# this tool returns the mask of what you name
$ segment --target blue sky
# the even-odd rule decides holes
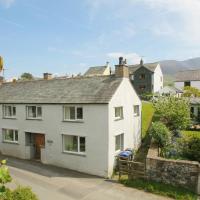
[[[138,63],[141,56],[144,56],[144,61],[149,62],[166,59],[173,59],[182,60],[200,56],[200,0],[94,0],[61,0],[57,1],[53,0],[0,0],[0,55],[4,57],[5,67],[6,69],[5,74],[7,78],[17,77],[24,72],[29,72],[36,76],[41,76],[43,72],[50,72],[54,74],[60,75],[84,72],[89,66],[102,65],[109,61],[113,65],[118,62],[118,57],[122,55],[127,58],[129,64]]]

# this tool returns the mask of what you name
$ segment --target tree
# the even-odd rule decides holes
[[[194,87],[187,86],[185,87],[184,88],[184,92],[182,96],[185,97],[193,97],[191,96],[196,97],[200,97],[200,90]]]
[[[30,73],[26,73],[26,72],[22,74],[21,77],[22,80],[33,80],[34,78],[32,74]]]
[[[160,119],[160,121],[164,123],[171,131],[182,130],[186,128],[190,125],[190,115],[189,102],[188,100],[184,98],[170,97],[161,97],[155,102],[154,103],[155,113],[156,117]]]

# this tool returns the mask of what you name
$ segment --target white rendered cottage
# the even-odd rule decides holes
[[[0,142],[0,151],[2,154],[9,155],[25,159],[39,159],[44,163],[50,164],[104,177],[108,177],[112,175],[114,164],[116,154],[121,150],[128,148],[138,149],[141,141],[141,102],[131,84],[129,78],[128,67],[124,65],[116,65],[116,76],[83,77],[62,79],[26,81],[11,83],[5,83],[0,86],[0,133],[2,136]]]

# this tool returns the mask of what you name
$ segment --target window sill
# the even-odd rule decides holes
[[[115,118],[114,122],[115,121],[123,120],[125,118]]]
[[[63,122],[67,122],[78,123],[84,123],[84,121],[82,120],[63,120]]]
[[[66,154],[78,156],[86,157],[86,154],[85,153],[75,152],[67,151],[63,151],[64,154]]]
[[[3,141],[3,143],[12,144],[19,145],[19,143],[18,142],[10,141]]]
[[[33,120],[42,121],[42,118],[26,118],[26,120]]]
[[[3,119],[11,119],[16,120],[18,118],[14,117],[3,117]]]

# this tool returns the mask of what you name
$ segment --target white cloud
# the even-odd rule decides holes
[[[122,58],[127,59],[127,63],[130,64],[136,64],[140,62],[141,58],[141,56],[140,56],[136,53],[131,53],[115,52],[110,52],[112,53],[108,53],[107,56],[108,58],[115,59],[115,60],[119,58],[120,57],[124,57]]]
[[[0,0],[0,5],[4,6],[5,8],[9,8],[15,1],[16,0]]]

